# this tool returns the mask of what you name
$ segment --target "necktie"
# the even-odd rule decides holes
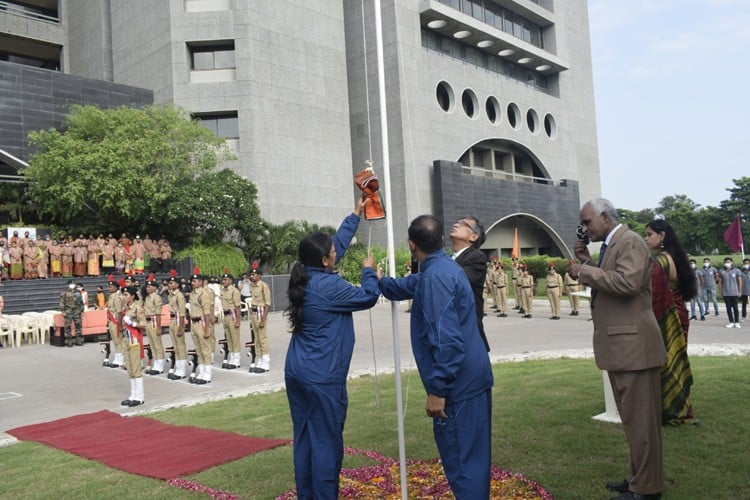
[[[601,265],[607,246],[607,244],[605,243],[601,245],[598,262],[598,266],[601,267]]]

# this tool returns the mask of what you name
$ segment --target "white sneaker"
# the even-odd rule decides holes
[[[727,328],[734,328],[734,323],[730,323],[725,326]]]
[[[735,323],[734,326],[736,328],[741,328],[741,327],[740,323]]]

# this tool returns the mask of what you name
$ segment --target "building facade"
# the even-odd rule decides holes
[[[228,141],[238,158],[229,166],[256,183],[263,217],[277,224],[295,218],[334,226],[350,208],[356,193],[351,176],[371,160],[382,179],[374,2],[355,0],[100,0],[38,0],[4,3],[60,20],[43,29],[17,25],[46,22],[31,19],[8,21],[14,14],[0,10],[0,44],[12,39],[19,54],[48,70],[152,91],[155,103],[176,103]],[[514,229],[518,227],[522,254],[570,255],[581,201],[599,195],[600,187],[587,7],[586,0],[381,0],[390,162],[390,205],[397,245],[405,246],[406,227],[413,217],[430,211],[449,224],[466,213],[476,214],[489,232],[484,249],[491,255],[509,255]],[[374,221],[372,241],[385,245],[385,222]],[[27,45],[39,43],[39,54],[30,58]],[[0,57],[13,62],[6,49],[0,45]]]

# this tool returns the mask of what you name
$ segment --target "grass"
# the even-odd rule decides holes
[[[496,382],[493,394],[493,463],[505,469],[524,474],[543,485],[559,499],[599,499],[609,497],[602,484],[607,480],[621,479],[626,476],[627,446],[620,426],[594,421],[590,417],[603,411],[602,378],[592,360],[562,360],[496,364],[493,368]],[[664,429],[664,451],[667,482],[663,499],[725,499],[750,498],[749,398],[750,388],[750,357],[693,357],[695,409],[701,425]],[[107,497],[165,499],[206,497],[170,486],[166,482],[135,476],[30,441],[0,449],[0,498],[60,498],[97,499]],[[194,425],[262,437],[291,438],[291,423],[284,392],[233,399],[155,413],[151,417],[178,425]],[[381,378],[378,406],[373,378],[366,377],[349,382],[350,407],[345,432],[345,445],[375,451],[391,457],[398,457],[393,376]],[[237,494],[243,498],[271,498],[294,487],[291,446],[284,446],[204,471],[188,478],[209,487]],[[406,403],[404,423],[408,458],[430,459],[437,456],[429,419],[424,416],[424,393],[416,373],[406,373],[402,378]],[[368,458],[345,456],[344,468],[368,464]],[[153,450],[170,460],[170,450]]]

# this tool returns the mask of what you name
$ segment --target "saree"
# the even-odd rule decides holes
[[[652,263],[652,307],[661,331],[667,354],[667,360],[661,368],[662,403],[662,424],[675,426],[687,423],[694,423],[692,399],[690,391],[693,384],[693,378],[687,352],[687,331],[684,327],[681,317],[679,304],[681,297],[677,290],[678,300],[669,283],[669,259],[663,255],[657,255]],[[687,316],[683,300],[682,308]]]

